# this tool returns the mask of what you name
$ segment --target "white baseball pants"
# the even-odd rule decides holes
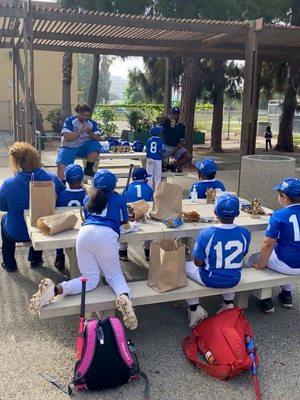
[[[198,267],[192,262],[188,262],[185,264],[185,268],[187,276],[193,280],[203,285],[204,286],[206,286],[203,282],[200,276],[199,271],[199,267]],[[229,292],[231,293],[226,293],[222,295],[224,300],[229,301],[233,301],[235,296],[235,292]],[[192,305],[199,304],[199,298],[191,298],[186,300],[186,301],[188,305]]]
[[[146,165],[147,173],[152,176],[148,178],[148,184],[154,189],[156,188],[157,184],[161,181],[162,173],[162,160],[155,160],[147,158],[147,167]]]
[[[130,289],[122,272],[119,259],[119,253],[118,234],[108,227],[97,225],[85,225],[80,230],[77,237],[76,246],[78,265],[81,275],[87,278],[86,290],[90,291],[96,288],[102,272],[107,282],[117,296],[126,293],[130,296]],[[68,281],[64,281],[61,285],[63,289],[63,295],[74,295],[80,293],[82,288],[80,277]]]
[[[300,268],[292,268],[290,267],[282,261],[278,259],[278,258],[274,249],[273,251],[268,262],[267,267],[268,268],[280,273],[288,275],[300,275]],[[260,253],[254,253],[249,259],[249,264],[251,267],[254,263],[258,263],[260,255]],[[293,284],[282,285],[282,289],[289,291],[292,291],[294,286]]]

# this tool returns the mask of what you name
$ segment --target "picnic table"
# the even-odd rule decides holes
[[[106,153],[100,153],[99,156],[99,162],[101,163],[102,160],[109,160],[107,159],[114,160],[118,160],[123,159],[129,160],[136,159],[140,160],[141,164],[143,168],[146,168],[146,153],[144,152],[137,152],[119,153],[115,153],[110,152]]]
[[[78,215],[78,220],[77,224],[73,230],[68,231],[52,236],[48,236],[44,234],[36,227],[31,227],[29,218],[28,211],[24,212],[25,219],[32,245],[35,250],[48,250],[60,248],[64,248],[69,259],[70,265],[70,276],[75,277],[79,275],[76,256],[76,238],[82,222],[79,207],[75,207],[71,209]],[[200,230],[212,225],[214,223],[205,223],[201,222],[185,223],[177,228],[167,228],[162,222],[149,219],[145,224],[141,222],[141,229],[136,232],[131,232],[120,236],[120,243],[130,243],[149,240],[156,240],[176,238],[196,238]],[[269,219],[269,215],[264,215],[257,219],[253,219],[248,213],[241,211],[240,215],[236,219],[236,224],[244,227],[253,232],[265,230],[268,224]],[[206,200],[199,200],[194,203],[191,200],[187,199],[183,201],[183,211],[197,211],[201,217],[214,217],[214,204],[206,204]],[[70,208],[66,207],[57,208],[56,213],[70,212]],[[149,202],[150,210],[152,207],[152,202]]]

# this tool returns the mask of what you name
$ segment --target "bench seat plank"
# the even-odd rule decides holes
[[[129,283],[132,293],[132,299],[135,306],[159,303],[182,300],[194,297],[207,297],[235,291],[240,292],[258,289],[275,287],[286,284],[290,282],[300,281],[300,276],[291,276],[278,273],[268,269],[259,271],[252,268],[244,268],[240,283],[234,288],[224,289],[208,288],[188,279],[188,286],[165,293],[158,293],[148,286],[146,281],[142,281]],[[80,295],[74,296],[57,296],[54,303],[48,305],[41,310],[40,318],[47,318],[70,315],[79,314],[80,310]],[[107,311],[115,308],[115,296],[112,290],[107,286],[101,286],[86,294],[86,312],[101,311]]]

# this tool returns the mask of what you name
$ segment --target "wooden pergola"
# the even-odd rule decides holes
[[[107,13],[69,10],[58,8],[47,8],[35,5],[29,0],[25,0],[20,5],[0,4],[0,48],[11,48],[14,55],[19,48],[24,51],[23,64],[25,83],[25,125],[28,142],[35,136],[34,77],[34,50],[127,56],[151,56],[166,58],[165,110],[169,108],[171,101],[171,85],[172,59],[176,57],[193,57],[201,59],[245,60],[245,64],[241,143],[241,154],[254,154],[255,147],[259,93],[260,61],[289,62],[300,62],[300,27],[271,24],[264,24],[262,19],[247,22],[187,19],[179,19],[112,14]],[[19,99],[19,80],[20,66],[14,61],[13,85],[14,89],[14,105]],[[16,121],[16,109],[14,113]]]

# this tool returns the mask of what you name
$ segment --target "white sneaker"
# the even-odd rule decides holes
[[[188,310],[189,318],[189,328],[192,329],[201,321],[207,318],[208,316],[207,311],[199,305],[198,305],[195,311]]]
[[[234,308],[234,304],[233,303],[225,304],[224,301],[221,307],[218,311],[217,314],[218,314],[224,311],[229,309],[233,309]]]
[[[121,312],[123,317],[123,321],[126,327],[131,330],[135,330],[138,326],[138,322],[132,305],[132,301],[129,299],[127,295],[123,294],[119,296],[118,296],[116,300],[116,308]]]
[[[32,297],[29,304],[29,311],[33,314],[39,314],[41,308],[48,304],[55,297],[55,293],[54,290],[55,286],[54,283],[49,279],[48,278],[41,280],[41,281],[38,287],[38,290]]]

